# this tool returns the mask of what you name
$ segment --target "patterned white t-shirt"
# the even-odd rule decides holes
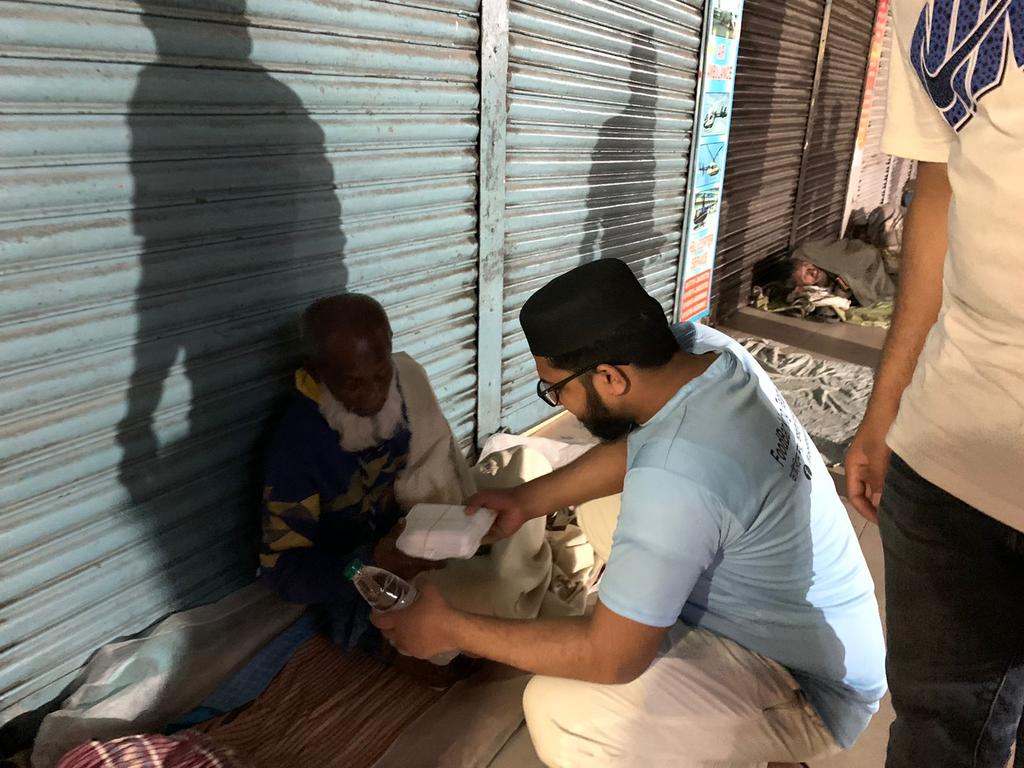
[[[945,261],[942,309],[937,323],[930,333],[888,439],[889,445],[921,476],[983,512],[1019,530],[1024,530],[1024,0],[893,0],[896,39],[883,148],[887,153],[923,161],[947,163],[953,196],[949,220],[949,251]]]

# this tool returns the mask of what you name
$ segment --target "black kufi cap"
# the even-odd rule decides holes
[[[647,293],[629,267],[618,259],[606,258],[584,264],[554,279],[531,296],[520,311],[520,322],[533,355],[541,357],[554,357],[574,352],[611,336],[643,330],[655,324],[665,324],[664,313],[659,303]]]

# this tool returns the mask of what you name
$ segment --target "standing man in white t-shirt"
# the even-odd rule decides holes
[[[1024,0],[893,0],[897,50],[891,76],[885,152],[921,161],[915,195],[906,224],[897,309],[868,411],[846,460],[850,500],[865,517],[879,522],[885,550],[890,685],[897,717],[890,734],[887,768],[910,766],[1005,766],[1015,739],[1019,761],[1024,753],[1024,602],[1024,317]]]

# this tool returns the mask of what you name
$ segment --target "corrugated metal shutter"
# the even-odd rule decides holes
[[[876,9],[876,0],[833,0],[820,85],[814,111],[796,207],[795,246],[810,238],[839,238],[845,209],[849,179],[863,94],[863,87]]]
[[[703,8],[700,0],[645,0],[626,3],[609,0],[513,0],[510,7],[510,102],[507,156],[502,425],[518,431],[551,414],[550,409],[535,398],[535,370],[518,322],[518,310],[529,295],[554,276],[589,259],[615,256],[628,260],[647,287],[670,311],[675,293]]]
[[[75,4],[0,2],[0,143],[0,269],[3,275],[0,336],[0,723],[55,696],[93,649],[114,637],[140,629],[169,611],[220,595],[254,576],[256,513],[253,450],[274,401],[287,385],[295,355],[294,318],[312,298],[348,289],[374,293],[392,312],[397,344],[424,363],[459,437],[469,439],[474,427],[478,16],[476,0],[322,3],[306,0],[190,0],[84,0]]]
[[[877,207],[900,199],[904,186],[914,171],[914,162],[905,159],[893,157],[882,152],[881,144],[885,121],[889,71],[891,64],[893,36],[891,15],[887,20],[877,75],[869,111],[867,133],[861,164],[851,205],[853,211],[861,209],[869,213]]]
[[[821,30],[825,0],[745,0],[744,9],[724,193],[713,287],[714,316],[725,316],[748,301],[754,264],[788,250]]]

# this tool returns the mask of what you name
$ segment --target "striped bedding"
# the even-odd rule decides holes
[[[361,651],[343,653],[325,637],[316,634],[301,647],[267,689],[247,708],[215,718],[197,729],[234,751],[250,768],[288,768],[295,766],[368,768],[382,755],[398,734],[443,694],[391,667],[385,667]]]

